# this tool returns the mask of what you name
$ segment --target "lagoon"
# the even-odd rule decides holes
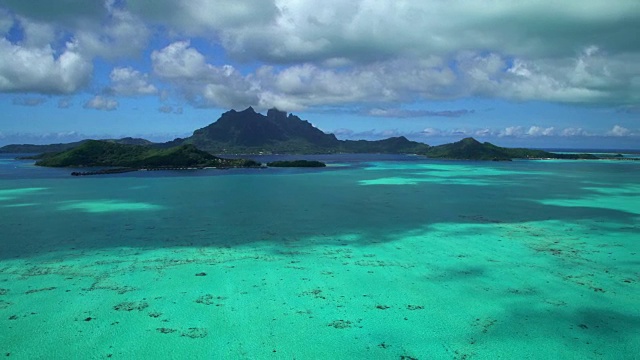
[[[613,359],[632,358],[640,352],[640,161],[520,161],[506,162],[438,161],[415,156],[333,155],[305,157],[329,164],[323,169],[242,169],[131,173],[75,178],[69,169],[46,169],[4,155],[0,161],[0,353],[18,359],[51,358],[180,358],[313,359],[324,358],[377,359],[490,359],[499,358]],[[287,157],[264,157],[263,162]]]

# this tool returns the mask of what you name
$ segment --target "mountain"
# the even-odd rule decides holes
[[[151,148],[159,152],[154,154],[160,156],[162,150],[170,150],[175,153],[177,147],[188,145],[185,151],[191,153],[178,155],[175,159],[193,158],[196,150],[213,154],[317,154],[340,153],[370,153],[415,154],[436,158],[479,160],[510,160],[515,158],[534,159],[546,158],[565,159],[598,159],[592,154],[560,154],[537,150],[500,147],[487,142],[482,143],[472,138],[467,138],[454,143],[431,147],[425,144],[409,140],[402,136],[375,141],[359,140],[339,140],[332,134],[324,133],[310,123],[294,115],[271,108],[265,116],[256,112],[250,107],[242,111],[231,110],[225,113],[215,122],[194,132],[192,136],[183,139],[179,138],[166,143],[154,144],[146,140],[129,138],[103,141],[101,146],[130,144],[137,145],[146,145],[146,155],[142,156],[143,150],[120,150],[136,159],[148,161]],[[77,143],[44,145],[8,145],[0,148],[0,152],[29,153],[57,152],[83,146],[91,140],[86,140]],[[110,153],[109,161],[116,159],[120,163],[124,162],[124,156],[117,155],[117,151]],[[200,154],[201,163],[206,163],[212,159],[205,158]],[[97,149],[97,145],[92,142],[92,147]],[[81,155],[73,153],[74,158]],[[92,157],[93,161],[99,158]]]
[[[434,158],[457,159],[462,160],[484,160],[507,161],[514,159],[543,159],[547,158],[560,159],[597,159],[597,157],[591,154],[560,154],[537,150],[518,148],[506,148],[497,146],[487,142],[481,143],[473,138],[469,137],[453,143],[430,147],[425,154],[427,157]]]
[[[68,143],[63,143],[44,145],[22,144],[13,144],[0,147],[0,153],[52,153],[64,151],[78,146],[90,140],[84,140],[76,142]],[[145,139],[126,137],[121,139],[107,139],[102,141],[119,144],[136,145],[150,145],[154,143]]]
[[[231,110],[225,113],[215,122],[203,128],[194,131],[193,135],[184,139],[180,138],[164,143],[154,144],[146,140],[128,138],[106,141],[119,144],[150,145],[158,149],[165,149],[186,144],[190,144],[201,150],[214,154],[255,154],[268,153],[291,154],[350,153],[401,153],[422,154],[430,147],[425,144],[411,141],[402,136],[375,141],[357,140],[338,140],[335,135],[324,133],[310,123],[294,115],[271,108],[265,116],[256,112],[250,107],[242,111]],[[9,153],[47,153],[64,151],[84,144],[87,140],[73,143],[45,145],[8,145],[0,148],[0,152]]]
[[[215,122],[203,128],[196,130],[191,137],[184,139],[182,143],[194,144],[197,148],[213,153],[238,153],[253,154],[265,152],[274,153],[322,153],[338,147],[340,141],[332,134],[326,134],[318,129],[308,122],[297,117],[274,109],[269,110],[266,116],[256,112],[250,107],[240,112],[233,110],[226,112]]]
[[[268,153],[291,154],[345,153],[416,153],[423,152],[429,147],[424,144],[411,141],[403,137],[391,138],[378,141],[361,141],[339,140],[332,134],[324,133],[307,121],[303,120],[296,116],[276,109],[270,109],[265,116],[256,112],[250,107],[240,112],[233,110],[226,112],[215,122],[194,132],[192,136],[185,139],[177,139],[163,146],[170,146],[187,143],[194,145],[200,149],[218,154],[233,153],[251,154]]]
[[[76,147],[56,154],[46,154],[35,164],[39,166],[54,167],[95,167],[99,166],[158,169],[167,168],[208,167],[246,167],[259,166],[260,164],[251,160],[235,159],[223,159],[200,150],[190,144],[164,149],[156,149],[148,146],[119,144],[115,142],[88,140]]]

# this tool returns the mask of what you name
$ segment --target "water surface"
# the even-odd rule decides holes
[[[5,157],[0,160],[0,353],[16,358],[215,358],[286,359],[349,358],[409,359],[526,358],[607,359],[634,358],[640,351],[640,260],[640,163],[619,161],[517,161],[505,163],[430,160],[413,156],[375,156],[345,155],[321,157],[331,165],[325,169],[281,169],[172,172],[143,172],[77,178],[69,176],[69,169],[44,169]]]

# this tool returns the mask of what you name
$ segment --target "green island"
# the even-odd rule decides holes
[[[159,169],[257,167],[262,165],[252,160],[219,158],[218,154],[317,154],[362,153],[412,154],[438,159],[496,161],[509,161],[513,159],[570,159],[639,160],[635,158],[624,158],[621,154],[596,156],[592,154],[557,153],[533,149],[500,147],[488,142],[483,143],[469,137],[453,143],[435,146],[409,140],[402,136],[373,141],[365,140],[338,140],[334,134],[324,133],[309,122],[276,109],[270,109],[265,116],[256,112],[250,107],[242,111],[231,110],[222,114],[218,120],[208,126],[194,131],[193,135],[163,143],[153,143],[144,139],[130,138],[103,140],[85,140],[73,143],[46,145],[14,144],[0,148],[0,152],[11,153],[45,153],[37,157],[39,166],[64,167],[94,167],[98,166],[119,167],[130,169]],[[314,162],[270,162],[271,167],[321,167]]]
[[[538,150],[519,148],[506,148],[497,146],[487,142],[482,143],[474,139],[469,137],[453,143],[430,147],[424,154],[430,158],[450,159],[459,160],[475,160],[508,161],[515,159],[600,159],[592,154],[561,154]]]
[[[189,144],[163,149],[159,149],[142,145],[128,145],[111,142],[93,140],[89,140],[74,148],[57,153],[46,153],[40,156],[36,166],[55,167],[116,167],[134,169],[175,169],[257,167],[261,166],[260,162],[244,159],[224,159],[198,149],[194,146]]]
[[[310,167],[314,168],[321,167],[326,167],[325,163],[319,161],[305,160],[294,160],[292,161],[275,161],[267,163],[267,167]]]

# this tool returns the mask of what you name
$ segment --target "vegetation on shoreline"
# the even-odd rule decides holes
[[[220,158],[198,149],[192,145],[185,145],[164,149],[156,149],[148,146],[132,145],[126,145],[102,141],[90,140],[74,148],[59,153],[43,155],[35,165],[49,167],[97,167],[101,166],[116,167],[121,167],[141,169],[184,168],[200,168],[209,167],[218,168],[241,167],[257,167],[262,164],[252,160],[240,159],[226,159]]]

